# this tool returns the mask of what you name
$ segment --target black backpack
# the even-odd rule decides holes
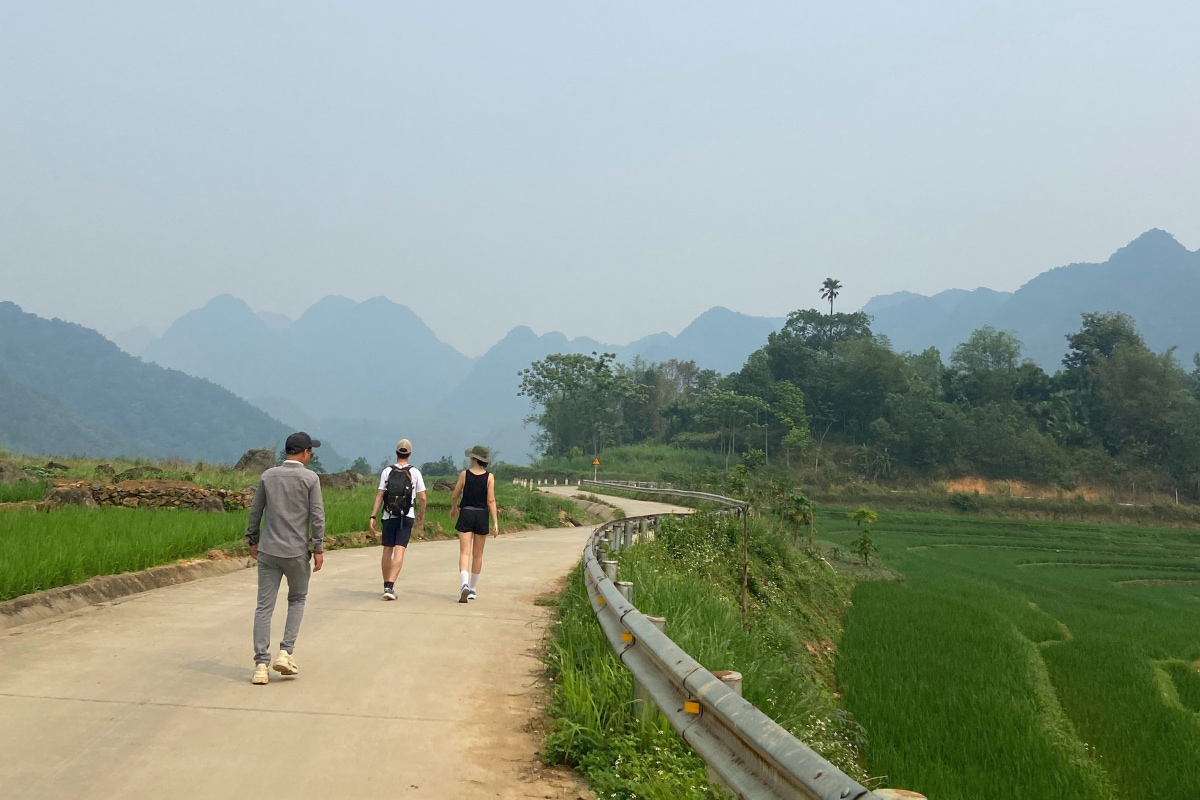
[[[403,467],[391,466],[387,480],[384,501],[384,508],[393,517],[405,517],[413,506],[414,484],[411,474],[411,466],[407,465]]]

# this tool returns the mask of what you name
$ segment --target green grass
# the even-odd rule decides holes
[[[242,544],[248,517],[247,511],[206,514],[179,509],[159,510],[112,507],[85,509],[70,507],[49,513],[28,510],[0,512],[0,600],[59,586],[82,582],[94,576],[140,570],[180,559],[200,557],[211,549]],[[558,527],[560,507],[579,520],[582,515],[570,501],[538,494],[510,485],[497,485],[497,498],[502,508],[522,510],[523,518],[502,513],[502,532],[536,525]],[[366,484],[353,490],[324,490],[327,536],[366,531],[376,488]],[[450,492],[429,491],[429,538],[453,534],[453,525],[448,515]]]
[[[51,484],[45,481],[21,481],[11,484],[0,484],[0,503],[10,503],[41,500],[49,489]]]
[[[884,512],[873,533],[884,557],[907,577],[907,584],[863,583],[855,588],[837,672],[849,709],[869,732],[865,752],[872,772],[888,775],[889,783],[944,800],[985,796],[1044,798],[1152,798],[1200,796],[1200,678],[1193,665],[1200,656],[1200,535],[1197,531],[1029,521],[1023,522],[910,512]],[[825,517],[822,535],[846,549],[855,534],[852,522]]]
[[[733,669],[743,673],[745,697],[853,776],[864,777],[857,754],[861,731],[851,718],[839,709],[831,688],[833,658],[848,586],[844,580],[790,546],[776,531],[756,520],[753,526],[751,588],[753,599],[750,633],[742,629],[738,598],[740,590],[740,523],[704,514],[664,525],[654,542],[640,545],[621,557],[621,578],[635,583],[634,603],[643,611],[667,617],[667,634],[709,669]],[[706,784],[704,764],[657,714],[645,719],[634,711],[632,676],[615,658],[592,613],[578,568],[558,602],[559,620],[553,628],[547,660],[554,692],[548,711],[553,725],[542,753],[547,762],[578,767],[602,798],[705,798],[714,796]]]
[[[695,473],[723,471],[725,466],[724,458],[715,452],[682,448],[665,445],[644,444],[608,448],[600,456],[601,464],[599,475],[601,479],[663,481],[697,480]],[[563,458],[542,458],[534,467],[526,469],[507,467],[514,474],[527,472],[536,477],[548,477],[591,478],[594,473],[591,457],[579,456]]]
[[[204,514],[180,510],[155,511],[120,508],[89,509],[66,508],[50,514],[30,511],[0,513],[0,601],[35,591],[81,582],[95,576],[143,569],[183,558],[196,557],[214,548],[236,543],[245,532],[246,514]]]

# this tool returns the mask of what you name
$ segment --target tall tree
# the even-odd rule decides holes
[[[527,418],[541,429],[538,440],[545,453],[558,456],[567,454],[572,447],[579,447],[589,455],[598,455],[614,436],[621,425],[622,402],[632,389],[628,378],[614,371],[612,365],[616,355],[594,353],[590,356],[579,354],[553,354],[522,371],[519,394],[530,398],[533,403],[542,409]]]
[[[833,313],[834,301],[839,294],[842,284],[837,280],[833,278],[826,278],[823,282],[822,287],[821,298],[829,301],[830,307],[830,317]]]
[[[950,360],[953,382],[959,396],[973,404],[979,405],[990,402],[1012,401],[1016,385],[1020,377],[1018,370],[1022,345],[1011,333],[984,326],[974,332],[968,340],[954,349]]]
[[[1111,313],[1093,312],[1082,314],[1082,325],[1080,330],[1066,337],[1070,348],[1063,360],[1063,364],[1069,371],[1094,365],[1099,359],[1111,357],[1119,344],[1137,348],[1144,348],[1144,341],[1137,329],[1133,318],[1123,313]]]

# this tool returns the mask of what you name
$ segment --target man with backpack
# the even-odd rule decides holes
[[[403,565],[404,556],[414,527],[424,521],[426,509],[426,489],[421,472],[408,463],[413,448],[410,440],[401,439],[396,447],[396,462],[383,470],[370,521],[370,531],[377,533],[376,519],[383,508],[382,535],[383,554],[381,563],[384,585],[383,600],[396,600],[394,585]]]

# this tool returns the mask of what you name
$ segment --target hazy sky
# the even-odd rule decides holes
[[[1169,229],[1189,248],[1200,246],[1200,2],[829,3],[295,2],[0,2],[0,299],[114,333],[141,324],[157,330],[219,293],[234,293],[258,309],[295,315],[324,295],[385,296],[411,306],[445,340],[475,355],[517,323],[620,343],[657,330],[676,331],[710,305],[772,316],[817,303],[821,278],[840,277],[847,309],[874,295],[903,289],[929,293],[952,287],[1014,289],[1039,271],[1071,261],[1101,260],[1149,227]]]

